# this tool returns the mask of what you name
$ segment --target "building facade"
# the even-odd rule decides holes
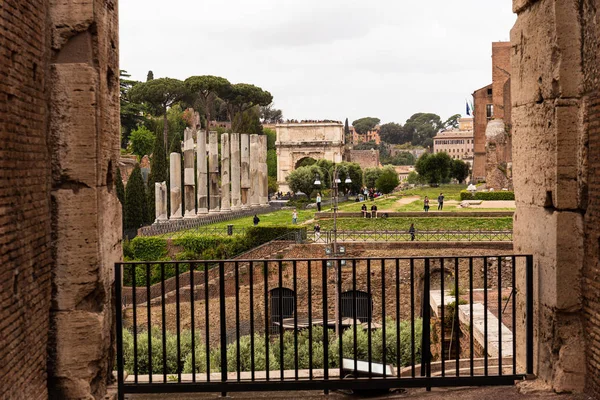
[[[459,129],[443,131],[439,132],[433,139],[433,152],[435,153],[446,152],[451,158],[463,160],[471,165],[473,164],[474,150],[473,119],[471,118],[461,118],[459,122]]]
[[[352,144],[355,145],[360,143],[373,142],[378,145],[379,145],[381,141],[379,133],[380,131],[380,126],[378,125],[373,129],[364,134],[360,134],[355,131],[354,127],[351,126],[349,127],[352,139]]]

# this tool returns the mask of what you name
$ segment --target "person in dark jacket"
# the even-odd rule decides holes
[[[443,193],[439,193],[441,194],[438,197],[438,210],[442,210],[443,208],[444,197]]]
[[[260,221],[260,220],[256,214],[255,213],[253,220],[254,226],[257,226]]]
[[[413,241],[415,240],[415,236],[416,230],[414,226],[414,223],[411,223],[409,230],[410,238],[411,236],[411,241]]]

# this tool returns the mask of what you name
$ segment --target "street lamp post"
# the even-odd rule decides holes
[[[334,275],[335,287],[335,303],[334,305],[335,309],[334,313],[335,323],[335,330],[337,335],[341,337],[341,330],[339,324],[339,304],[340,298],[339,277],[340,265],[338,257],[342,252],[338,252],[337,241],[337,223],[338,201],[338,184],[342,182],[339,178],[339,171],[336,165],[334,165],[333,174],[327,169],[327,173],[331,183],[331,200],[333,208],[333,233],[332,248],[333,266],[335,269]],[[314,182],[315,186],[320,186],[321,182],[318,174]],[[348,174],[344,182],[346,184],[353,183]]]

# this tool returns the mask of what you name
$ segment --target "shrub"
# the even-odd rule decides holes
[[[130,241],[131,253],[134,259],[140,261],[156,261],[164,259],[167,255],[167,243],[166,239],[155,237],[146,237],[138,236]]]
[[[323,328],[315,325],[312,329],[312,368],[323,368],[324,362],[324,351]],[[307,369],[311,367],[310,358],[310,351],[309,330],[305,329],[298,333],[298,369]],[[284,350],[284,369],[295,369],[295,358],[294,335],[293,331],[286,331],[284,334],[283,346]],[[337,338],[333,330],[328,330],[328,360],[330,368],[338,367],[338,353]],[[271,347],[277,362],[281,364],[280,343],[280,338],[278,335]]]
[[[252,248],[292,232],[300,232],[301,238],[306,238],[306,227],[292,226],[256,226],[246,229],[246,242],[249,247],[247,248]]]
[[[136,165],[130,176],[125,189],[124,223],[126,229],[136,229],[143,225],[147,214],[147,202],[146,191],[139,164]]]
[[[464,190],[460,192],[460,201],[467,200],[515,200],[514,192],[510,191],[503,191],[481,192],[477,192],[473,195],[470,191]]]

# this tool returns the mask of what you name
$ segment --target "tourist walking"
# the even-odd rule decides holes
[[[322,200],[321,195],[322,194],[318,193],[316,199],[317,209],[319,213],[321,210],[321,202]]]
[[[367,208],[366,204],[363,203],[361,209],[363,216],[363,218],[366,218],[367,212]]]
[[[256,214],[255,213],[253,220],[254,226],[257,226],[260,221],[260,220]]]
[[[297,224],[297,217],[298,219],[297,211],[295,208],[292,214],[292,222],[293,224]]]
[[[437,200],[438,200],[438,210],[442,210],[443,208],[444,197],[443,193],[440,193]]]
[[[315,242],[319,241],[320,237],[320,227],[319,223],[316,223],[316,225],[314,227]]]
[[[429,211],[429,200],[428,196],[425,196],[424,203],[424,211],[427,212]]]
[[[410,238],[411,236],[411,241],[414,241],[415,239],[415,234],[416,230],[414,226],[414,223],[411,223],[409,230]]]

